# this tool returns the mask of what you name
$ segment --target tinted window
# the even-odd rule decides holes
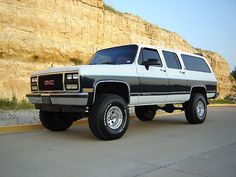
[[[144,48],[140,53],[140,54],[139,58],[138,63],[141,64],[149,59],[155,59],[160,61],[161,63],[161,60],[159,54],[156,50]],[[163,66],[161,65],[163,64],[159,65],[159,66]]]
[[[133,63],[134,60],[137,52],[138,46],[134,45],[127,45],[129,46],[124,46],[111,48],[98,51],[92,58],[90,63],[91,65],[104,64],[114,64],[112,65],[121,64],[129,64]]]
[[[181,56],[185,65],[185,66],[187,70],[197,71],[206,72],[210,73],[211,72],[206,62],[201,58],[187,55],[183,55],[183,53]]]
[[[181,69],[181,65],[179,61],[178,56],[173,52],[164,51],[162,52],[163,54],[168,68],[178,69]]]

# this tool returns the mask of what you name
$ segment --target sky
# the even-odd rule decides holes
[[[121,12],[126,12],[137,15],[143,19],[170,31],[177,33],[195,48],[200,48],[216,52],[226,59],[230,66],[230,70],[233,70],[236,66],[236,0],[144,0],[104,0],[104,2]]]

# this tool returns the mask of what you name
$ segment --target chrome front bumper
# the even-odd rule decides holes
[[[28,99],[30,103],[35,104],[41,104],[58,105],[71,105],[86,106],[88,101],[88,93],[34,93],[30,94],[25,95]]]

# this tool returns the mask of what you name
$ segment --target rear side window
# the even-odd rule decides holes
[[[159,53],[155,50],[153,49],[151,49],[145,48],[141,50],[138,62],[141,66],[143,63],[143,62],[147,61],[149,59],[154,59],[159,60],[161,61]],[[163,64],[159,65],[161,67],[162,65]]]
[[[165,51],[162,52],[163,54],[168,68],[176,69],[180,69],[182,68],[177,55],[173,52]]]
[[[211,73],[210,69],[205,61],[206,60],[204,60],[201,58],[193,56],[186,55],[182,54],[181,56],[185,65],[185,66],[187,70],[196,71]]]

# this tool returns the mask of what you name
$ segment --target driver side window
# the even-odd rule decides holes
[[[155,60],[160,61],[161,64],[156,66],[161,67],[162,67],[162,64],[161,59],[159,54],[156,50],[152,49],[144,48],[142,49],[141,49],[139,57],[138,62],[139,65],[143,65],[143,63],[147,61],[149,59],[157,59]]]

